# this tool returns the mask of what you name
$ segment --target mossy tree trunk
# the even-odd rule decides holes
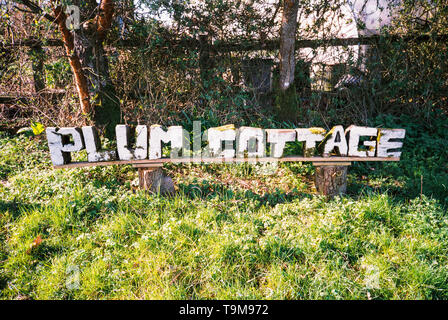
[[[53,2],[55,19],[62,36],[67,55],[69,56],[71,68],[75,77],[75,82],[80,100],[82,112],[87,116],[92,117],[95,124],[102,129],[107,137],[113,137],[115,125],[119,123],[121,118],[119,101],[115,94],[115,90],[110,78],[108,62],[104,49],[103,44],[106,34],[111,25],[114,9],[113,0],[102,0],[99,5],[93,0],[84,1],[76,0],[72,3],[79,7],[81,24],[78,29],[72,31],[68,29],[66,23],[67,17],[62,6],[55,5],[56,1]]]
[[[119,123],[121,117],[119,99],[116,98],[115,90],[110,77],[108,60],[103,45],[106,34],[111,25],[114,9],[114,5],[113,0],[101,0],[99,7],[95,0],[84,1],[76,0],[77,5],[85,7],[81,9],[81,21],[85,21],[74,33],[74,53],[79,57],[83,71],[86,77],[91,102],[93,106],[92,112],[94,123],[102,129],[109,138],[114,136],[115,125]]]

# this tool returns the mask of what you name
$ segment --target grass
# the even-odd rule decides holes
[[[398,163],[353,165],[350,171],[348,195],[330,200],[316,194],[312,181],[313,168],[310,164],[302,163],[281,164],[274,175],[265,173],[267,168],[251,165],[167,165],[165,169],[174,177],[178,190],[176,196],[168,197],[147,194],[136,189],[131,182],[137,178],[132,167],[102,167],[66,170],[52,170],[44,138],[0,133],[0,289],[2,299],[448,299],[448,216],[446,210],[448,202],[448,176],[446,151],[432,152],[447,143],[443,130],[430,132],[430,137],[423,135],[429,131],[416,127],[408,133],[402,161]],[[391,127],[399,127],[386,118],[378,121]]]

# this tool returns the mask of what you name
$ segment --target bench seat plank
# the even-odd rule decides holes
[[[224,163],[259,162],[273,162],[277,161],[284,162],[312,162],[316,165],[321,162],[323,163],[328,162],[354,162],[359,161],[364,162],[375,161],[373,162],[392,161],[399,161],[401,158],[393,157],[311,157],[289,156],[279,158],[266,157],[262,158],[206,158],[164,158],[151,160],[147,159],[143,160],[124,160],[95,162],[75,162],[62,165],[54,166],[55,169],[72,168],[115,165],[133,165],[141,167],[145,165],[150,166],[166,163]]]

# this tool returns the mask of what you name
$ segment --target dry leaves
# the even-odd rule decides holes
[[[38,235],[33,241],[30,247],[27,251],[26,253],[29,254],[42,243],[42,239],[40,235]]]

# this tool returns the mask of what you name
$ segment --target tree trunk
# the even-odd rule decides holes
[[[111,24],[114,10],[113,0],[102,0],[98,8],[95,0],[87,1],[87,8],[84,1],[76,0],[81,9],[84,3],[85,10],[81,14],[81,19],[82,23],[79,29],[74,31],[74,52],[78,56],[86,78],[93,107],[93,119],[96,125],[104,132],[107,137],[112,138],[115,134],[115,125],[119,123],[121,118],[120,105],[115,93],[115,89],[110,78],[108,60],[103,47],[103,41]],[[93,14],[98,11],[96,15]],[[88,19],[93,16],[94,18]]]
[[[320,194],[332,197],[339,194],[343,194],[346,192],[347,184],[347,172],[348,166],[316,166],[315,170],[315,184],[316,188]]]
[[[138,169],[139,181],[139,185],[140,189],[152,192],[153,193],[159,193],[162,195],[171,195],[175,193],[174,183],[170,177],[164,175],[162,168],[160,167],[145,168],[139,167]]]
[[[295,61],[295,46],[297,26],[297,19],[299,4],[299,0],[284,0],[280,36],[280,60],[279,91],[276,98],[276,106],[279,120],[296,120],[298,116],[297,95],[294,83]]]
[[[119,101],[116,96],[114,87],[110,78],[108,62],[103,48],[102,41],[98,40],[96,31],[91,29],[88,24],[84,24],[81,29],[76,31],[74,35],[74,52],[79,58],[87,83],[87,85],[93,106],[93,119],[96,125],[105,131],[106,136],[110,137],[114,136],[115,125],[119,123],[121,118]]]
[[[295,45],[297,26],[297,19],[299,4],[299,0],[284,0],[283,10],[280,35],[280,87],[281,91],[286,91],[294,81],[295,59]]]
[[[77,90],[81,106],[81,110],[83,114],[88,115],[91,113],[91,107],[89,93],[86,78],[83,72],[82,66],[80,62],[79,58],[74,52],[74,42],[72,33],[68,29],[66,25],[67,16],[61,6],[56,6],[53,10],[55,16],[55,20],[62,35],[64,45],[74,77],[75,83]]]
[[[113,0],[101,0],[99,8],[94,0],[85,1],[77,0],[73,3],[80,8],[80,15],[81,21],[80,28],[71,32],[67,27],[65,22],[67,18],[61,6],[54,9],[59,28],[63,36],[64,45],[70,58],[70,64],[74,74],[83,113],[93,116],[94,123],[104,131],[106,136],[112,138],[115,132],[115,125],[119,123],[121,117],[119,100],[116,98],[114,87],[110,78],[107,57],[104,51],[103,45],[103,41],[107,32],[111,25],[114,8],[113,4]]]

